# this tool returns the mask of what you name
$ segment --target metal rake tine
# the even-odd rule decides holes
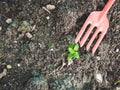
[[[95,32],[93,33],[92,37],[88,43],[86,47],[87,52],[88,51],[91,45],[95,39],[98,34],[101,30],[97,28]]]
[[[100,36],[92,49],[92,52],[93,56],[100,43],[104,37],[106,33],[106,32],[101,33],[103,32],[101,32]]]
[[[85,30],[89,24],[89,22],[87,20],[83,25],[80,31],[75,39],[74,43],[75,41],[75,43],[79,42],[79,41],[83,34]]]
[[[80,42],[81,47],[84,45],[90,34],[94,27],[95,26],[91,25],[85,34]]]

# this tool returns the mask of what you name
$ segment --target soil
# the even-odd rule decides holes
[[[99,46],[94,56],[89,52],[85,52],[85,46],[79,49],[80,58],[78,59],[73,58],[73,63],[68,66],[66,65],[60,70],[57,69],[62,65],[63,62],[67,63],[67,60],[66,60],[68,52],[67,49],[69,42],[73,41],[83,24],[87,17],[92,11],[97,10],[102,10],[102,9],[106,3],[105,0],[0,0],[0,60],[0,90],[120,90],[120,83],[116,81],[120,80],[120,0],[116,0],[115,4],[112,7],[107,15],[110,23],[109,29],[106,35]],[[48,11],[42,8],[49,4],[55,5],[55,9]],[[101,74],[102,79],[96,81],[96,74]],[[9,22],[5,21],[9,19]]]

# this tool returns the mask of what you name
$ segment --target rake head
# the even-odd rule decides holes
[[[79,42],[81,47],[83,46],[89,37],[91,33],[92,33],[94,28],[96,28],[95,32],[93,33],[91,38],[90,38],[86,47],[87,52],[90,48],[92,44],[94,44],[92,50],[92,52],[93,56],[100,43],[105,35],[107,31],[109,26],[109,22],[106,15],[103,15],[102,11],[95,11],[93,12],[89,15],[87,19],[83,25],[83,26],[75,39],[74,43],[75,41],[75,43]],[[93,43],[97,36],[98,36],[98,38],[95,43],[96,44]],[[88,27],[89,24],[89,28],[88,28],[86,32],[86,28]]]

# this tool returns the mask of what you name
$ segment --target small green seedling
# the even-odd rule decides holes
[[[75,43],[70,42],[68,47],[68,51],[69,53],[67,57],[67,60],[72,60],[73,57],[78,58],[80,57],[78,52],[79,48],[79,45],[77,44],[73,44]]]

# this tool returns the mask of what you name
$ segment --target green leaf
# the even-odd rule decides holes
[[[71,60],[73,56],[73,54],[69,53],[67,57],[67,60]]]
[[[72,54],[75,52],[72,48],[68,48],[68,51]]]
[[[74,48],[74,45],[71,41],[69,44],[69,48]]]
[[[75,58],[80,58],[79,54],[80,53],[76,52],[73,54]]]
[[[79,45],[77,44],[75,44],[74,49],[76,51],[78,51],[79,47]]]

